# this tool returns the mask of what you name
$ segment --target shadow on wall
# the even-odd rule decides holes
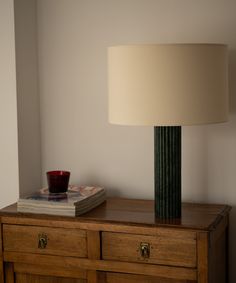
[[[236,73],[236,49],[231,49],[233,50],[229,50],[229,109],[231,122],[230,133],[229,135],[235,136],[236,128]],[[233,204],[230,216],[229,237],[229,264],[230,278],[230,282],[236,282],[236,275],[234,271],[234,264],[236,256],[236,245],[235,241],[236,233],[236,226],[232,224],[236,223],[236,203]],[[233,176],[236,176],[236,167],[235,167],[231,169],[235,172],[232,172]],[[236,147],[236,142],[235,144],[235,149]],[[236,149],[235,151],[235,156],[236,154]]]
[[[230,85],[229,92],[229,108],[230,114],[236,114],[236,79],[235,81],[236,73],[236,50],[234,49],[230,50],[229,51],[229,87]]]
[[[235,273],[234,275],[235,265],[236,247],[235,237],[236,233],[236,225],[234,225],[232,224],[236,222],[236,205],[231,207],[233,208],[232,209],[230,213],[229,224],[229,252],[228,250],[229,257],[229,261],[228,259],[229,266],[228,266],[230,277],[230,281],[231,283],[236,282]]]

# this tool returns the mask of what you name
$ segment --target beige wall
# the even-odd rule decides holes
[[[233,170],[236,165],[236,148],[233,143],[236,139],[236,131],[234,131],[236,102],[233,95],[236,86],[233,79],[236,56],[234,52],[236,41],[234,34],[236,25],[235,9],[236,4],[235,0],[219,1],[203,0],[197,1],[181,0],[177,1],[147,0],[101,0],[97,1],[49,0],[39,0],[38,5],[39,81],[42,131],[42,169],[44,183],[46,170],[56,168],[64,168],[72,171],[72,181],[78,183],[98,183],[107,187],[109,193],[118,195],[149,198],[153,198],[153,129],[149,127],[130,127],[109,125],[107,120],[107,47],[116,44],[168,42],[220,42],[229,44],[230,53],[231,93],[231,110],[229,123],[220,125],[189,127],[183,127],[183,197],[187,200],[236,202],[236,193],[234,197],[234,184],[235,178]]]
[[[17,98],[18,116],[18,138],[19,160],[19,178],[20,194],[23,195],[27,194],[33,190],[39,189],[41,185],[41,164],[40,131],[39,99],[38,90],[38,80],[37,49],[37,29],[36,4],[36,0],[15,0],[14,6],[15,10],[15,41],[16,63]]]
[[[110,195],[138,198],[153,198],[153,129],[149,127],[131,127],[108,125],[107,118],[107,47],[111,45],[136,43],[205,42],[217,42],[229,44],[230,53],[230,120],[227,124],[189,127],[183,127],[183,199],[191,201],[226,203],[236,206],[236,193],[235,189],[236,179],[236,101],[235,97],[236,83],[236,57],[235,16],[236,4],[235,0],[167,0],[76,0],[39,0],[38,6],[39,79],[42,132],[42,164],[43,180],[45,184],[45,172],[50,169],[62,168],[72,170],[72,183],[104,185]],[[236,259],[236,241],[230,240],[232,266]],[[236,238],[236,226],[231,224],[231,238]],[[236,273],[231,272],[231,283],[236,282]],[[236,221],[235,207],[232,212],[231,222]]]
[[[15,60],[15,51],[14,28],[14,9],[13,0],[0,0],[0,33],[1,37],[0,42],[0,96],[1,100],[0,107],[0,180],[1,184],[0,195],[0,208],[16,201],[19,189],[18,183],[18,161],[17,138],[17,117],[16,94]]]

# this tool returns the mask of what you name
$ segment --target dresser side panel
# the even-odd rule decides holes
[[[0,220],[0,282],[4,282],[4,276],[3,261],[3,252],[2,237],[2,230],[1,217]]]
[[[227,264],[228,256],[228,216],[227,214],[215,228],[215,230],[211,232],[212,235],[210,239],[209,260],[209,282],[212,283],[226,283],[227,281],[228,268]]]

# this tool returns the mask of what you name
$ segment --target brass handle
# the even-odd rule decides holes
[[[40,234],[38,234],[38,248],[43,249],[45,249],[47,245],[48,239],[46,234],[42,233]]]
[[[146,259],[150,257],[150,244],[148,243],[144,243],[142,242],[140,243],[140,247],[139,251],[140,249],[140,254],[142,258]]]

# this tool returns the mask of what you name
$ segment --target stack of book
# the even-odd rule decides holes
[[[85,213],[96,207],[102,203],[106,200],[106,194],[104,188],[99,187],[85,186],[69,186],[67,193],[50,194],[47,188],[44,188],[39,191],[28,196],[22,197],[18,199],[17,206],[17,211],[21,212],[57,215],[68,216],[77,216]]]

